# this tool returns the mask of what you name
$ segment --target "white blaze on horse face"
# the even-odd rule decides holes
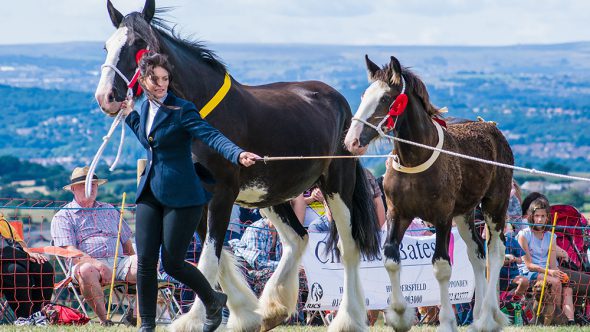
[[[390,87],[385,82],[379,81],[375,81],[365,91],[358,109],[354,117],[361,120],[366,121],[373,115],[379,104],[379,102],[383,95],[390,91]],[[360,138],[364,125],[362,122],[353,120],[345,138],[345,145],[349,151],[353,153],[362,148],[356,144]]]
[[[115,71],[111,68],[107,67],[101,67],[101,77],[95,93],[95,97],[102,109],[110,113],[119,111],[112,108],[120,104],[115,102],[111,103],[109,100],[109,96],[113,88],[115,75]],[[128,27],[123,27],[116,30],[114,34],[108,39],[105,45],[107,52],[107,54],[104,65],[109,65],[116,66],[119,60],[121,51],[128,39]]]

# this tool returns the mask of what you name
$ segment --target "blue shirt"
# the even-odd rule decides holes
[[[519,232],[518,237],[523,236],[527,243],[530,256],[531,254],[532,263],[544,268],[547,262],[550,243],[551,233],[549,232],[544,232],[542,240],[534,236],[529,226]],[[524,262],[518,266],[522,274],[528,273],[529,271]],[[553,236],[556,238],[556,235]]]
[[[245,229],[241,239],[230,240],[229,244],[233,250],[235,256],[243,258],[253,268],[258,270],[266,268],[276,269],[278,265],[282,252],[282,246],[277,231],[270,228],[270,223],[264,218],[255,222]],[[273,247],[273,233],[276,237],[275,243]]]
[[[500,271],[500,290],[506,290],[512,279],[513,279],[520,274],[517,262],[512,262],[507,266],[503,266]],[[506,237],[506,248],[505,253],[510,254],[516,257],[521,257],[525,255],[524,251],[518,242],[516,233],[510,232],[505,235]]]

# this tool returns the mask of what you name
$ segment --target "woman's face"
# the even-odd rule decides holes
[[[169,74],[167,70],[162,67],[157,66],[153,70],[153,74],[149,77],[143,79],[143,83],[145,87],[152,95],[158,99],[163,98],[167,93],[168,88],[169,84]]]
[[[547,212],[545,209],[538,209],[536,210],[535,210],[533,215],[532,217],[534,226],[533,227],[534,229],[539,230],[544,230],[547,220],[548,217]]]

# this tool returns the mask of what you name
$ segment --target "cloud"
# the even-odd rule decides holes
[[[584,40],[590,40],[590,29],[586,28],[590,2],[586,0],[570,0],[565,2],[554,0],[482,0],[478,1],[458,0],[375,0],[369,1],[347,0],[334,1],[310,0],[287,1],[273,0],[224,0],[222,5],[219,1],[207,0],[159,0],[157,6],[171,6],[175,7],[166,17],[177,26],[184,35],[194,35],[201,39],[214,42],[265,43],[365,44],[418,45],[503,45],[521,43],[554,43]],[[4,5],[3,32],[0,36],[0,44],[50,42],[84,40],[106,40],[114,30],[108,17],[105,0],[17,0]],[[143,8],[144,0],[112,0],[115,6],[124,14]]]

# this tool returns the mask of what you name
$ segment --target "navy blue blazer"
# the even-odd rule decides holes
[[[173,208],[187,207],[206,204],[208,198],[194,167],[191,156],[191,144],[192,138],[197,138],[234,164],[239,164],[239,156],[244,150],[238,147],[215,128],[201,118],[194,104],[178,97],[169,92],[163,104],[171,106],[177,106],[182,109],[175,110],[164,107],[160,107],[154,119],[150,133],[146,135],[145,129],[147,117],[149,112],[149,104],[147,100],[142,104],[141,115],[134,111],[129,114],[126,119],[127,124],[147,151],[148,159],[146,167],[142,175],[138,186],[136,202],[139,200],[148,181],[152,192],[156,199],[165,206]]]

